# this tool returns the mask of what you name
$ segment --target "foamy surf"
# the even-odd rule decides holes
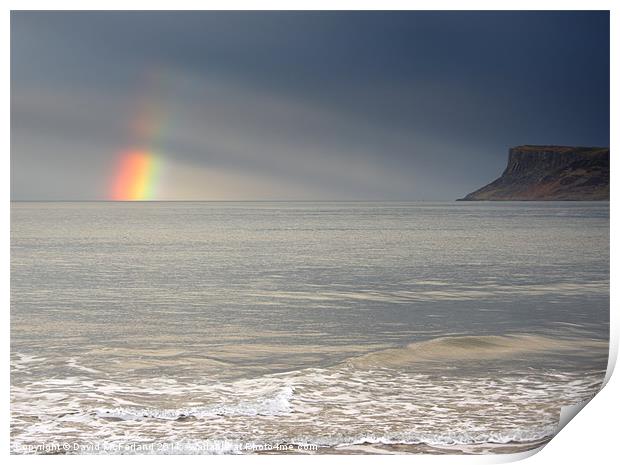
[[[258,396],[255,400],[235,403],[234,401],[228,404],[220,404],[209,406],[198,406],[194,407],[166,409],[146,408],[126,408],[96,409],[95,414],[102,418],[118,420],[141,420],[148,419],[171,420],[183,420],[209,418],[224,416],[254,416],[258,415],[275,416],[287,414],[291,411],[290,401],[293,395],[293,387],[286,386],[269,395]]]
[[[524,351],[535,351],[551,355],[585,346],[598,347],[595,340],[569,341],[530,335],[446,337],[410,344],[404,348],[381,350],[325,368],[309,368],[229,382],[203,380],[194,382],[156,378],[131,382],[106,381],[87,377],[96,373],[82,370],[83,375],[65,379],[52,378],[12,389],[12,444],[15,452],[27,452],[29,446],[46,438],[51,441],[60,435],[77,443],[105,443],[117,453],[145,453],[144,449],[126,448],[127,437],[140,444],[175,443],[177,448],[152,453],[253,453],[258,451],[243,449],[242,444],[290,444],[301,447],[310,444],[331,450],[344,450],[351,447],[382,447],[419,446],[473,451],[501,445],[526,448],[550,439],[556,431],[561,407],[591,398],[599,389],[604,375],[602,371],[581,372],[534,368],[501,372],[480,370],[479,364],[493,357],[509,357]],[[413,362],[451,358],[459,360],[459,371],[410,370]],[[111,453],[110,450],[81,449],[70,453]],[[469,363],[477,369],[464,369]]]

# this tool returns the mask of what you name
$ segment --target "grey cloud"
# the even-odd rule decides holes
[[[257,186],[252,195],[362,199],[454,199],[480,185],[502,171],[508,146],[525,143],[607,145],[609,141],[608,15],[600,12],[478,13],[384,13],[34,12],[13,12],[12,17],[11,67],[12,127],[12,198],[104,198],[107,177],[119,151],[132,146],[154,147],[179,166],[191,166]],[[132,125],[144,100],[161,110],[161,127],[148,137],[138,137]]]

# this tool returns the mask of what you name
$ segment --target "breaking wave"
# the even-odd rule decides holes
[[[513,335],[457,336],[442,337],[420,342],[411,343],[404,347],[378,351],[348,359],[344,363],[348,365],[361,368],[374,367],[390,367],[394,368],[417,362],[430,362],[444,360],[483,360],[507,358],[518,354],[531,353],[540,353],[552,351],[578,351],[586,349],[605,350],[608,346],[607,341],[588,339],[562,339],[526,334],[515,334]]]

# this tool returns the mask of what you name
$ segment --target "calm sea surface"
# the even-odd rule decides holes
[[[560,407],[590,398],[599,388],[606,368],[609,325],[609,203],[514,203],[233,203],[229,202],[43,203],[13,202],[11,208],[11,442],[13,453],[41,453],[50,443],[71,444],[68,453],[231,453],[252,451],[244,445],[284,444],[335,451],[360,444],[375,447],[425,446],[483,453],[499,444],[528,444],[549,439],[556,430]]]

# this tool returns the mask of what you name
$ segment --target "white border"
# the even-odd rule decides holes
[[[581,1],[575,0],[558,1],[548,0],[494,1],[474,0],[465,2],[456,0],[418,1],[321,0],[288,2],[271,0],[240,0],[218,1],[177,0],[173,2],[129,0],[116,0],[83,2],[72,0],[51,2],[38,0],[8,1],[2,17],[2,62],[5,66],[2,77],[4,104],[2,115],[5,147],[3,151],[0,188],[5,200],[2,204],[2,257],[1,286],[5,311],[2,325],[5,368],[2,372],[2,399],[0,415],[6,421],[2,441],[4,454],[9,455],[9,324],[10,290],[9,264],[10,256],[10,86],[9,65],[10,17],[9,10],[46,9],[76,10],[95,9],[116,9],[120,10],[139,9],[176,10],[185,9],[218,9],[222,10],[249,9],[328,10],[361,9],[474,10],[611,10],[611,82],[619,82],[618,63],[618,20],[614,2],[602,0]],[[615,423],[620,395],[620,382],[616,375],[581,413],[540,452],[528,459],[529,463],[545,464],[549,461],[567,463],[607,463],[609,458],[617,456]],[[513,456],[335,456],[193,456],[173,457],[172,460],[243,462],[251,461],[288,463],[291,459],[297,461],[346,462],[366,463],[378,461],[431,463],[496,463],[520,459],[532,454]],[[620,303],[617,285],[618,277],[618,240],[612,240],[611,245],[611,329],[609,378],[617,357],[618,343],[617,314]],[[620,195],[615,188],[620,180],[612,157],[611,184],[611,238],[620,234],[617,210]],[[159,463],[170,460],[168,456],[114,456],[115,461],[147,460]],[[611,127],[618,127],[618,94],[612,85],[611,94]],[[8,460],[27,463],[43,460],[40,456],[10,456]],[[63,456],[48,459],[55,460],[83,461],[85,457]],[[86,460],[98,463],[108,461],[110,457],[92,456]],[[618,138],[611,132],[611,145]]]

